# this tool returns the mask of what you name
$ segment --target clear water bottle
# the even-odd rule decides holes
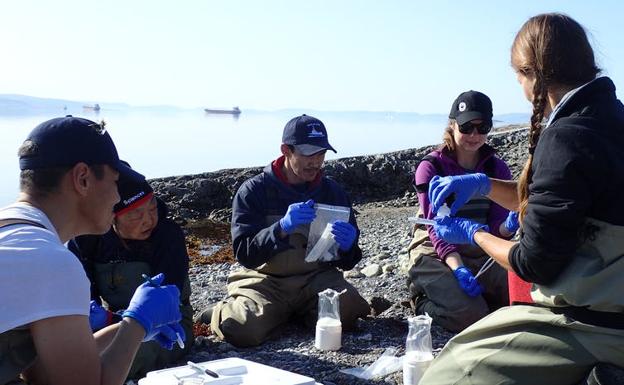
[[[409,327],[408,334],[406,341],[406,353],[403,359],[403,381],[404,385],[417,385],[421,378],[433,359],[431,333],[431,326],[432,318],[427,315],[421,315],[408,318]]]
[[[339,350],[341,347],[341,333],[342,329],[341,325],[339,309],[339,296],[344,292],[338,292],[332,289],[327,289],[318,293],[319,298],[318,307],[318,319],[316,324],[315,343],[315,348],[322,350]]]

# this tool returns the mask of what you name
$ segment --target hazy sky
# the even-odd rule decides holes
[[[527,18],[541,12],[558,11],[567,13],[583,24],[590,33],[600,66],[613,78],[617,86],[624,86],[623,1],[604,1],[399,1],[329,0],[325,1],[265,0],[249,1],[71,0],[39,1],[3,1],[0,10],[0,71],[0,92],[99,102],[122,102],[138,105],[166,104],[193,107],[232,107],[264,109],[301,108],[332,110],[388,110],[427,113],[446,113],[451,102],[459,92],[472,88],[485,92],[494,100],[495,113],[530,111],[509,65],[509,47],[516,32]]]

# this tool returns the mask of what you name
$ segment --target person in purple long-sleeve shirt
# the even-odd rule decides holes
[[[505,270],[495,264],[479,277],[474,277],[489,257],[478,246],[450,244],[437,237],[431,226],[415,228],[413,241],[410,245],[410,266],[408,283],[416,313],[430,315],[436,323],[453,332],[458,332],[494,310],[508,304],[507,276]],[[492,126],[492,103],[485,94],[475,91],[468,91],[459,95],[452,107],[441,147],[427,155],[417,168],[414,179],[420,205],[419,215],[432,220],[433,216],[427,194],[428,182],[435,176],[459,175],[476,172],[485,173],[499,179],[511,179],[511,173],[505,162],[496,156],[493,148],[486,144],[487,134]],[[509,211],[484,197],[475,196],[456,214],[487,225],[492,234],[506,238],[512,235],[505,225]]]

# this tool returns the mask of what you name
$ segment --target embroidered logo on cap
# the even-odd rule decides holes
[[[322,131],[318,131],[317,132],[316,127],[320,127],[320,124],[318,123],[310,123],[306,126],[311,127],[311,130],[309,134],[308,135],[309,138],[322,137],[324,137],[325,136],[323,132]]]
[[[458,106],[458,110],[461,112],[465,111],[467,107],[466,103],[465,102],[461,102]]]
[[[121,202],[125,205],[129,205],[145,195],[145,193],[143,190],[135,195]]]

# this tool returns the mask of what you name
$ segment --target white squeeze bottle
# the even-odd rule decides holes
[[[403,359],[403,385],[417,385],[421,378],[433,359],[432,348],[431,334],[430,330],[432,318],[427,315],[421,315],[408,318],[409,328],[408,335],[406,341],[406,353]]]
[[[318,310],[318,319],[316,324],[315,343],[315,348],[322,350],[339,350],[341,347],[341,336],[342,328],[339,311],[339,297],[344,291],[339,293],[332,289],[327,289],[318,293],[319,297]]]

